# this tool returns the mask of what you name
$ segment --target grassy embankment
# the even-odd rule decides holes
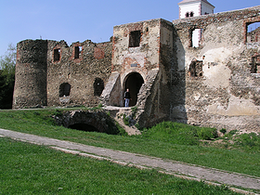
[[[169,122],[162,123],[150,129],[144,129],[141,136],[111,135],[93,132],[87,132],[69,129],[56,125],[50,116],[60,114],[54,109],[44,110],[16,111],[0,111],[0,128],[4,128],[21,132],[76,142],[96,146],[103,147],[137,153],[194,164],[228,171],[241,173],[260,177],[260,136],[252,133],[248,135],[238,135],[233,131],[221,137],[217,137],[215,129],[205,128],[201,128],[187,125]]]
[[[227,194],[237,194],[222,186],[218,187],[206,185],[205,183],[180,179],[169,175],[161,174],[154,170],[142,170],[135,168],[125,167],[105,161],[100,161],[66,153],[50,149],[44,146],[40,146],[16,141],[6,138],[0,138],[0,143],[1,153],[0,162],[1,166],[0,171],[0,194],[54,194],[184,194],[182,195],[190,194],[197,195],[208,194],[220,195]]]

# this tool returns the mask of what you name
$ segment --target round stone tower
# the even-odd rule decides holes
[[[44,106],[47,105],[47,50],[48,42],[45,40],[26,40],[18,43],[17,46],[17,56],[15,78],[15,83],[13,99],[13,109],[28,107]]]

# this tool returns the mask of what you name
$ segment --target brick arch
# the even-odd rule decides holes
[[[141,87],[144,82],[144,80],[141,74],[137,72],[132,72],[125,76],[123,83],[124,89],[125,92],[127,88],[128,89],[130,90],[131,99],[130,102],[130,106],[132,106],[136,105],[137,101],[137,95]]]

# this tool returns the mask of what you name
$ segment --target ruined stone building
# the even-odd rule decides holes
[[[234,129],[260,132],[260,48],[259,29],[248,33],[248,26],[253,23],[260,22],[260,6],[253,7],[232,11],[214,14],[214,7],[205,0],[183,0],[179,5],[181,9],[186,4],[192,2],[201,7],[198,17],[195,10],[185,10],[184,16],[171,22],[163,19],[156,19],[115,26],[111,41],[103,43],[94,43],[88,40],[82,43],[77,42],[69,46],[64,41],[36,40],[27,40],[17,43],[17,53],[16,76],[13,105],[14,109],[38,106],[82,105],[93,106],[101,102],[105,105],[123,107],[123,92],[129,87],[132,99],[130,105],[139,107],[138,122],[141,127],[150,126],[164,120],[168,120],[203,126],[209,126],[219,128]]]

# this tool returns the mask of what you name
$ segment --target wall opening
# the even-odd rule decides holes
[[[201,40],[203,29],[195,29],[191,31],[191,47],[195,47],[195,48],[200,46],[201,42]]]
[[[95,78],[94,85],[93,83],[94,92],[94,96],[100,96],[101,95],[103,90],[104,90],[104,84],[103,80],[99,78]]]
[[[129,105],[130,106],[135,106],[137,102],[137,95],[141,87],[144,82],[143,78],[142,77],[139,73],[135,72],[136,73],[130,73],[127,78],[125,82],[125,87],[124,91],[126,91],[126,89],[129,89],[130,94],[131,98]]]
[[[186,12],[185,16],[186,18],[191,17],[195,16],[194,15],[194,12],[190,11],[192,12]]]
[[[129,42],[129,47],[139,47],[140,45],[141,35],[141,31],[132,31],[131,33],[130,31]]]
[[[78,59],[79,57],[79,46],[76,46],[75,49],[74,55],[74,59]]]
[[[203,64],[203,61],[196,60],[192,60],[192,61],[189,67],[189,75],[192,77],[199,77],[203,76],[203,72],[202,68]]]
[[[254,55],[252,58],[251,69],[251,73],[260,73],[260,54],[258,55]]]
[[[54,49],[54,62],[60,61],[60,49]]]
[[[247,36],[246,34],[247,42],[249,43],[260,42],[260,22],[253,22],[255,23],[251,23],[247,24]]]
[[[63,83],[60,85],[59,92],[59,97],[70,96],[71,85],[68,83]]]
[[[79,59],[82,49],[82,47],[80,46],[75,46],[74,55],[74,59]]]

